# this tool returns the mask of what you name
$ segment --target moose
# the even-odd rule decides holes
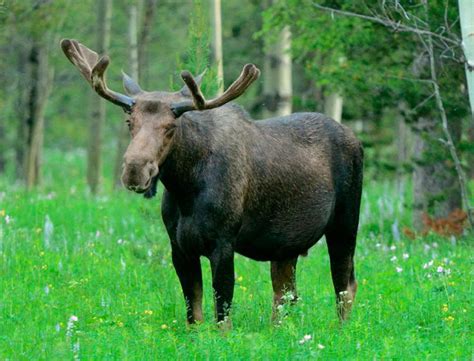
[[[208,258],[211,266],[216,318],[218,323],[231,325],[229,316],[234,290],[234,252],[258,261],[269,261],[273,292],[273,318],[278,316],[278,306],[288,301],[288,292],[292,302],[297,300],[295,272],[298,257],[305,254],[324,235],[326,239],[339,319],[343,321],[348,317],[357,289],[354,271],[354,257],[362,187],[363,165],[363,150],[360,142],[348,128],[322,114],[307,112],[257,121],[252,120],[245,110],[231,101],[239,97],[259,76],[260,72],[254,64],[245,65],[239,77],[222,95],[210,100],[205,99],[200,89],[202,76],[194,78],[187,70],[181,73],[185,86],[178,92],[145,91],[124,72],[123,83],[126,95],[111,90],[106,86],[105,73],[110,61],[75,40],[63,39],[60,44],[66,56],[77,68],[98,95],[119,106],[129,115],[128,125],[132,139],[123,158],[122,183],[127,189],[151,198],[156,194],[158,180],[164,185],[161,208],[162,217],[171,242],[172,259],[185,299],[188,324],[203,321],[202,304],[203,294],[201,256]]]

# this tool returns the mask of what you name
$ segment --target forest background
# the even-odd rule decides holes
[[[471,250],[474,177],[474,119],[472,113],[473,96],[474,38],[466,36],[474,20],[474,6],[470,0],[389,1],[299,0],[233,1],[109,0],[8,0],[0,2],[0,248],[6,290],[13,290],[7,275],[18,275],[27,299],[37,292],[44,293],[45,281],[31,281],[26,263],[31,250],[45,254],[57,266],[58,256],[63,262],[95,244],[107,228],[108,235],[98,256],[115,260],[120,274],[124,261],[146,269],[157,252],[164,263],[169,253],[159,214],[159,204],[147,202],[122,189],[119,180],[121,161],[128,139],[124,114],[115,106],[100,99],[65,58],[58,44],[62,38],[74,38],[100,53],[109,55],[108,84],[111,89],[122,90],[121,69],[135,78],[144,90],[178,90],[183,86],[179,73],[186,68],[196,75],[207,69],[202,92],[210,98],[231,84],[245,63],[254,63],[263,71],[260,78],[238,101],[256,120],[301,111],[319,111],[350,127],[363,142],[365,153],[364,194],[361,225],[362,247],[371,252],[391,252],[391,247],[409,248],[420,257],[409,259],[428,265],[431,257],[444,271],[455,258],[460,264],[458,279],[468,287],[462,291],[454,290],[454,281],[442,270],[441,289],[448,299],[424,298],[424,302],[451,309],[451,291],[459,302],[455,307],[461,315],[466,309],[467,290],[473,285],[468,266]],[[10,332],[0,337],[12,356],[18,348],[27,356],[44,337],[35,321],[25,328],[38,332],[31,342],[20,341],[15,331],[18,320],[6,291],[0,309]],[[453,355],[470,355],[469,339],[459,336],[472,327],[472,320],[455,328],[445,312],[441,310],[444,329],[437,337],[461,338],[449,348]],[[68,334],[55,346],[76,354],[80,336]],[[400,355],[390,342],[370,347],[389,357]],[[92,269],[71,271],[76,283],[102,272]],[[136,242],[125,255],[112,250],[117,239]],[[119,329],[122,321],[91,313],[89,323],[81,329],[86,334],[94,316]],[[404,282],[424,291],[425,280],[414,271]],[[67,300],[57,303],[68,311],[61,315],[64,333],[72,310]],[[180,290],[174,275],[165,273],[172,294]],[[400,296],[402,305],[423,297],[415,292]],[[167,329],[175,311],[165,308],[161,316]],[[384,260],[396,275],[403,266],[393,264],[403,258],[401,253],[396,261]],[[302,333],[287,326],[286,341]],[[314,344],[309,356],[322,351],[325,345]],[[149,243],[153,235],[162,242],[156,250]],[[242,356],[255,355],[255,349],[242,347]],[[425,334],[415,333],[423,340],[430,340],[435,328]],[[102,281],[100,289],[114,278],[112,270]],[[411,319],[405,330],[424,326]],[[296,330],[302,329],[298,314],[293,316]],[[56,342],[51,340],[43,351],[46,356]],[[365,322],[365,316],[356,316],[355,326]],[[429,352],[430,342],[420,349],[416,352]],[[380,288],[367,295],[378,299]],[[307,262],[323,263],[321,255]],[[397,285],[380,279],[388,289]],[[41,261],[34,267],[54,267]],[[191,355],[176,347],[176,355]],[[149,232],[149,222],[159,224]],[[163,335],[152,334],[152,343]],[[433,250],[433,243],[447,248]],[[76,265],[88,262],[78,257]],[[374,265],[383,261],[376,257],[372,261]],[[231,346],[223,351],[232,356]]]

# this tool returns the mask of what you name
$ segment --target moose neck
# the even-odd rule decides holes
[[[186,115],[178,119],[172,144],[166,159],[160,167],[160,180],[168,191],[172,192],[187,193],[195,191],[198,187],[196,173],[196,167],[203,162],[209,152],[208,144],[210,135],[209,128],[209,124],[203,124],[200,122],[195,122]]]

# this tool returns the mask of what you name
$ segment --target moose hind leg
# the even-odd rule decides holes
[[[181,284],[186,304],[187,316],[187,323],[192,324],[203,321],[202,306],[202,297],[203,293],[202,288],[202,274],[200,261],[199,257],[186,258],[178,250],[172,250],[172,261]]]
[[[292,302],[296,302],[297,298],[296,283],[296,271],[297,257],[291,259],[282,261],[271,261],[271,276],[274,295],[273,299],[272,320],[276,320],[278,317],[278,307],[288,301]]]
[[[356,241],[356,233],[354,232],[347,234],[346,229],[343,228],[336,231],[326,233],[326,237],[330,259],[331,273],[336,296],[338,317],[342,321],[346,320],[350,314],[357,290],[357,283],[355,278],[354,265],[354,256]]]
[[[221,328],[225,329],[229,329],[232,327],[229,315],[232,302],[235,282],[234,267],[234,250],[230,247],[219,247],[214,250],[209,258],[212,272],[212,285],[214,290],[216,319]]]

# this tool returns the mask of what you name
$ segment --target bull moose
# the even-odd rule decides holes
[[[223,94],[212,100],[206,100],[200,90],[201,77],[194,78],[187,70],[180,74],[186,86],[178,92],[144,91],[128,75],[122,74],[126,95],[111,90],[107,87],[104,75],[110,58],[98,54],[75,40],[64,39],[60,44],[65,54],[100,96],[123,108],[130,115],[127,121],[132,139],[124,155],[122,181],[126,188],[150,198],[156,194],[158,179],[164,186],[162,201],[162,217],[170,238],[173,264],[181,284],[187,308],[187,323],[202,321],[202,277],[200,256],[210,259],[217,322],[227,321],[233,297],[234,283],[234,252],[255,260],[271,262],[271,277],[274,294],[273,315],[277,314],[277,306],[289,299],[284,294],[289,291],[296,297],[295,273],[298,256],[303,255],[325,234],[327,243],[339,318],[344,321],[348,316],[357,288],[354,272],[354,258],[362,185],[363,151],[361,144],[348,128],[319,113],[299,113],[254,122],[240,106],[229,102],[240,96],[259,76],[260,72],[253,63],[245,65],[239,77]]]

